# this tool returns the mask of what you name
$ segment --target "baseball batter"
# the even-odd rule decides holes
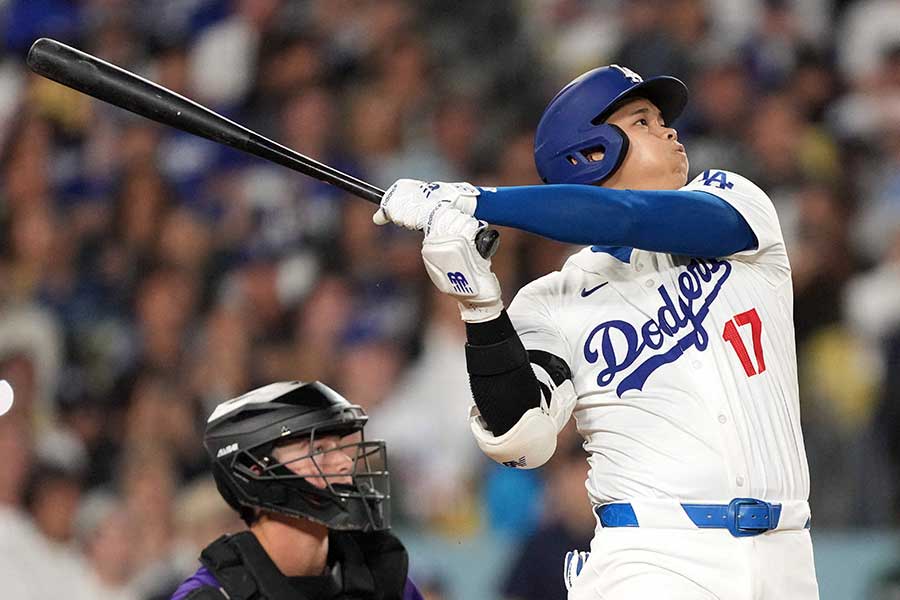
[[[569,553],[565,571],[570,599],[813,599],[818,597],[809,532],[809,477],[800,423],[792,309],[791,270],[775,209],[765,192],[739,174],[710,168],[688,183],[688,158],[671,125],[688,102],[685,84],[672,77],[643,78],[626,68],[615,65],[591,70],[564,87],[548,105],[535,133],[535,162],[545,185],[504,188],[400,180],[388,189],[374,219],[425,231],[422,254],[429,276],[440,290],[458,299],[467,330],[466,354],[473,398],[470,421],[477,444],[491,458],[513,468],[535,468],[552,457],[558,433],[573,414],[590,455],[586,486],[598,523],[590,552]],[[562,268],[523,287],[505,311],[498,281],[472,244],[484,222],[515,227],[585,248],[569,258]]]

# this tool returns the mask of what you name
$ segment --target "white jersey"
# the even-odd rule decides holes
[[[753,497],[771,501],[808,499],[809,477],[800,424],[790,267],[776,212],[767,195],[749,180],[728,171],[706,171],[681,189],[709,192],[731,204],[746,220],[758,239],[758,248],[719,259],[701,259],[633,249],[628,255],[586,248],[569,258],[562,269],[524,286],[507,310],[526,348],[553,353],[568,362],[578,399],[574,409],[576,423],[590,453],[589,495],[596,504],[638,498],[671,498],[704,502],[725,502],[736,497]]]

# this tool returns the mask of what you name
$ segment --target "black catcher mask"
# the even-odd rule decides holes
[[[208,420],[204,444],[212,460],[215,482],[224,499],[249,522],[256,509],[309,519],[336,530],[374,531],[390,528],[390,497],[385,442],[364,440],[363,429],[368,417],[360,406],[354,405],[323,383],[278,382],[257,389],[218,405]]]

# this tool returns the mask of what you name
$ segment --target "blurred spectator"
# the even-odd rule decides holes
[[[625,33],[621,45],[613,56],[616,63],[624,65],[646,77],[665,74],[689,80],[691,69],[687,49],[681,45],[681,40],[675,39],[667,25],[669,20],[667,3],[657,0],[629,0],[622,5],[622,25]],[[699,3],[689,1],[681,3],[690,11],[700,7]],[[689,35],[694,32],[690,30],[685,35]]]
[[[39,590],[43,585],[60,586],[54,592],[67,595],[72,593],[77,597],[87,598],[85,587],[86,570],[82,558],[74,541],[74,519],[83,490],[82,474],[48,461],[38,461],[33,464],[24,492],[24,504],[41,536],[40,549],[41,560],[46,566],[30,572],[40,577],[44,574],[54,573],[52,580],[37,585]],[[48,597],[39,594],[35,597]]]
[[[64,40],[71,40],[78,36],[78,29],[81,24],[81,6],[62,0],[13,0],[5,7],[5,46],[12,50],[24,51],[33,40],[41,35],[52,36]]]
[[[527,600],[532,599],[563,598],[567,595],[562,574],[562,565],[567,552],[575,550],[589,550],[596,522],[585,489],[587,455],[582,446],[582,441],[572,425],[561,433],[556,454],[543,469],[542,475],[546,479],[544,512],[539,528],[523,541],[502,586],[503,598]]]
[[[476,503],[472,496],[482,457],[471,436],[466,416],[471,400],[468,394],[460,395],[459,390],[468,388],[468,378],[462,346],[465,339],[465,330],[460,320],[456,302],[434,291],[430,299],[431,307],[422,341],[423,351],[400,378],[391,394],[371,414],[371,436],[390,440],[391,466],[396,485],[404,489],[402,509],[405,516],[420,524],[433,524],[443,531],[457,536],[473,530],[477,524]]]
[[[859,217],[854,228],[854,242],[871,258],[896,255],[897,232],[900,228],[900,125],[896,122],[883,132],[879,144],[883,149],[880,162],[874,168],[869,182],[871,191],[861,204]],[[900,79],[898,79],[898,94],[900,94]]]
[[[523,7],[529,28],[533,37],[540,40],[545,59],[552,71],[561,75],[560,85],[609,57],[618,46],[621,29],[620,24],[620,14],[614,2],[595,2],[583,0],[551,0],[526,3]]]
[[[339,353],[341,358],[337,371],[337,378],[343,393],[345,393],[368,412],[372,411],[387,398],[394,385],[403,360],[400,347],[383,337],[376,331],[367,331],[364,325],[360,325],[361,329],[356,331],[351,330],[341,345]]]
[[[883,364],[883,374],[879,404],[874,419],[877,450],[883,454],[888,465],[890,481],[893,483],[892,522],[900,522],[900,436],[896,436],[900,428],[900,368],[900,327],[894,327],[888,335],[884,336],[882,366]]]
[[[212,478],[202,477],[192,482],[181,491],[176,500],[175,514],[177,535],[175,559],[183,579],[192,574],[197,568],[197,558],[202,550],[222,534],[236,532],[244,528],[235,511],[225,503]]]
[[[750,76],[757,86],[765,90],[771,90],[781,88],[796,69],[803,40],[800,32],[798,20],[799,16],[795,13],[789,0],[765,0],[763,13],[758,28],[743,45],[741,53]]]
[[[123,503],[134,533],[132,550],[139,561],[131,584],[140,598],[167,598],[179,583],[181,572],[177,563],[175,551],[174,504],[178,481],[172,456],[165,446],[154,444],[131,448],[124,456],[119,475],[119,482]]]
[[[50,427],[55,423],[56,411],[54,403],[62,361],[62,342],[59,329],[53,315],[33,305],[0,308],[0,378],[9,381],[17,397],[12,411],[22,413],[42,430]]]
[[[86,585],[87,596],[99,600],[135,600],[139,598],[128,586],[134,571],[137,557],[133,551],[132,532],[128,516],[123,507],[115,497],[104,492],[96,492],[86,499],[80,507],[75,523],[76,538],[82,549],[90,569]]]
[[[831,139],[805,121],[797,106],[784,94],[774,94],[764,98],[755,105],[752,114],[747,138],[747,142],[752,154],[750,161],[753,181],[768,191],[777,208],[786,202],[786,196],[793,192],[807,179],[830,180],[837,174],[837,154]]]
[[[31,474],[25,492],[25,504],[40,532],[48,539],[60,545],[68,545],[73,539],[74,518],[83,490],[82,475],[53,464],[38,462]]]
[[[227,18],[209,27],[200,34],[192,49],[190,60],[191,88],[199,94],[199,100],[218,108],[233,107],[248,94],[256,66],[257,54],[263,33],[275,17],[281,0],[233,0],[234,12]]]
[[[248,325],[249,311],[242,305],[236,308],[226,305],[217,305],[205,318],[191,369],[190,390],[201,399],[203,407],[202,414],[209,414],[215,405],[229,398],[234,397],[249,386],[251,363],[250,351],[252,342]]]
[[[329,380],[334,376],[341,334],[348,326],[353,311],[352,294],[347,281],[340,277],[330,276],[324,278],[297,311],[293,325],[293,341],[288,350],[287,371],[293,373],[295,378],[302,380]]]
[[[813,123],[823,124],[838,85],[836,73],[832,70],[827,54],[823,51],[806,48],[798,52],[796,68],[789,74],[789,82],[786,86],[787,92],[795,106],[801,111],[806,119]]]
[[[860,339],[876,352],[882,350],[889,339],[900,327],[900,304],[897,300],[900,296],[900,219],[895,224],[896,229],[889,249],[880,263],[870,271],[855,277],[848,283],[842,304],[845,317],[848,325]]]
[[[794,211],[784,211],[785,221],[784,230],[791,262],[795,299],[795,330],[798,346],[802,347],[807,338],[817,330],[839,322],[842,316],[841,301],[844,287],[854,274],[868,267],[869,263],[853,247],[848,226],[853,207],[847,191],[842,195],[838,189],[820,184],[806,184],[795,197]]]
[[[0,451],[4,457],[0,464],[0,551],[5,558],[0,563],[0,580],[4,581],[5,591],[14,597],[26,599],[40,598],[37,590],[42,582],[33,582],[23,577],[23,573],[31,573],[37,578],[43,571],[43,547],[41,535],[24,510],[24,494],[32,457],[29,421],[21,413],[12,412],[0,419]]]
[[[865,85],[873,81],[879,60],[886,48],[900,42],[900,31],[894,25],[900,21],[900,6],[891,0],[864,0],[856,2],[849,3],[835,36],[838,44],[839,65],[842,70],[842,75],[852,83]]]
[[[199,441],[199,411],[193,400],[179,383],[159,374],[146,373],[141,375],[134,384],[125,417],[123,443],[126,452],[133,448],[149,448],[157,446],[165,448],[180,479],[188,480],[206,467]]]
[[[177,370],[180,365],[191,330],[192,319],[198,302],[198,282],[187,273],[173,268],[161,267],[145,276],[140,283],[135,301],[136,335],[135,343],[140,345],[142,352],[137,358],[137,363],[140,369],[152,369],[167,371]]]
[[[891,134],[896,127],[900,113],[900,39],[893,44],[884,48],[874,61],[871,78],[856,83],[847,94],[836,99],[832,108],[832,117],[836,131],[845,138],[861,139],[869,143],[880,143],[885,133]]]
[[[684,138],[690,150],[692,172],[698,172],[713,164],[718,168],[739,170],[748,160],[747,150],[743,145],[735,143],[744,133],[751,108],[747,98],[753,88],[747,72],[734,59],[711,60],[691,82],[692,87],[704,90],[704,94],[698,94],[688,106],[687,126],[679,124],[679,136]]]

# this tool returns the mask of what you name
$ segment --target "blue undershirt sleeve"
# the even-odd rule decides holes
[[[651,251],[711,258],[726,256],[756,247],[757,239],[747,222],[734,207],[721,198],[703,191],[664,191],[618,190],[586,185],[563,185],[481,188],[475,216],[493,225],[510,226],[562,242],[584,245],[626,246]]]

